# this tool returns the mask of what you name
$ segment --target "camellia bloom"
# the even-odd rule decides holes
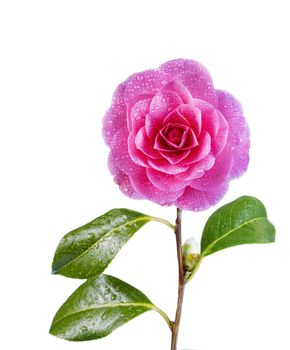
[[[134,74],[118,86],[113,97],[112,104],[104,119],[103,132],[105,140],[111,151],[109,157],[109,167],[114,178],[123,193],[135,199],[148,199],[162,205],[175,205],[183,209],[196,210],[203,210],[217,203],[227,191],[230,180],[239,176],[246,171],[249,159],[249,130],[240,103],[229,93],[219,90],[215,90],[209,72],[199,63],[192,60],[179,59],[167,62],[156,69]]]

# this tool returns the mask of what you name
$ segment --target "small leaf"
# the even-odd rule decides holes
[[[56,274],[60,274],[68,277],[86,279],[97,275],[103,272],[124,245],[134,234],[138,230],[149,221],[153,220],[162,221],[166,224],[165,220],[154,218],[138,212],[126,209],[114,209],[99,217],[87,224],[66,234],[60,242],[55,253],[52,265],[52,272]]]
[[[112,276],[106,275],[99,275],[101,276],[89,279],[76,290],[59,309],[54,318],[50,329],[50,333],[55,336],[68,340],[75,341],[83,341],[101,338],[106,336],[122,325],[145,312],[153,309],[157,311],[156,308],[143,293],[130,285]]]
[[[232,246],[251,243],[270,243],[275,241],[275,228],[268,220],[266,210],[263,204],[256,198],[248,196],[243,196],[228,204],[222,207],[212,214],[208,220],[203,231],[201,242],[201,252],[202,256],[206,256],[218,251]]]

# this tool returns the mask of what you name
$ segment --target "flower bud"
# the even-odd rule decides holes
[[[194,269],[199,259],[200,254],[199,253],[199,247],[197,241],[192,237],[187,240],[182,247],[183,262],[184,270],[190,272]]]

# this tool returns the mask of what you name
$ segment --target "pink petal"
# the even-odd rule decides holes
[[[175,151],[190,149],[198,145],[198,142],[195,135],[192,130],[188,127],[180,124],[168,124],[160,131],[156,137],[154,144],[155,149],[160,151],[177,152]],[[169,140],[168,133],[175,128],[179,129],[180,135],[182,134],[180,144],[177,144]]]
[[[223,149],[226,143],[228,135],[228,131],[229,127],[227,122],[223,115],[216,109],[211,105],[204,101],[199,100],[195,98],[194,105],[201,111],[202,117],[202,121],[203,129],[207,130],[211,136],[212,142],[212,149],[215,154],[219,154]]]
[[[186,210],[199,211],[207,209],[212,206],[219,202],[225,194],[228,188],[228,182],[224,182],[221,186],[211,191],[203,191],[194,189],[188,186],[181,197],[176,200],[176,205],[182,209]]]
[[[203,99],[214,105],[216,104],[216,96],[212,81],[210,75],[204,66],[197,62],[192,60],[178,59],[167,62],[159,67],[159,71],[164,72],[168,79],[170,80],[174,78],[184,85],[188,89],[191,94],[193,98],[198,98]]]
[[[160,159],[156,160],[152,159],[148,159],[148,163],[152,168],[167,174],[172,174],[172,175],[181,173],[185,171],[190,167],[187,166],[181,166],[178,164],[171,164],[165,159]]]
[[[178,114],[178,110],[185,105],[181,105],[175,110],[168,114],[164,120],[163,123],[164,126],[170,123],[172,124],[179,123],[177,124],[182,124],[187,126],[191,126],[191,125],[185,117],[179,113]]]
[[[189,90],[193,98],[201,99],[213,105],[216,105],[217,101],[215,90],[211,81],[209,81],[203,77],[198,74],[192,74],[192,72],[182,72],[178,77],[179,81]]]
[[[106,143],[109,147],[111,143],[112,139],[117,131],[121,128],[125,126],[127,122],[126,119],[126,107],[124,101],[124,96],[125,84],[120,84],[117,88],[113,96],[112,104],[108,111],[107,111],[103,120],[103,136]]]
[[[210,170],[205,173],[201,178],[195,179],[191,182],[190,187],[201,190],[209,191],[221,186],[224,182],[228,180],[229,176],[232,166],[232,158],[230,150],[226,147],[223,152],[217,157],[213,166]]]
[[[112,140],[111,145],[112,148],[109,157],[109,163],[111,162],[117,164],[121,171],[122,171],[129,175],[136,172],[140,166],[136,164],[136,163],[132,161],[131,157],[128,152],[128,132],[126,127],[124,127],[117,131]]]
[[[128,138],[128,151],[131,158],[133,162],[143,167],[148,167],[148,161],[147,159],[148,157],[136,147],[135,140],[136,135],[133,133],[131,133]]]
[[[162,115],[161,117],[159,113],[148,113],[145,120],[145,127],[147,135],[152,139],[156,139],[155,138],[158,132],[162,129],[163,125],[163,120]]]
[[[214,138],[212,138],[212,149],[213,153],[217,155],[223,150],[226,143],[227,143],[229,126],[227,122],[223,116],[220,112],[216,111],[216,115],[217,115],[219,119],[218,128],[217,132]]]
[[[128,175],[131,175],[139,171],[139,168],[140,166],[133,162],[131,158],[128,153],[128,151],[126,154],[118,153],[114,153],[112,150],[109,154],[108,162],[109,164],[112,163],[116,164],[121,171]]]
[[[223,115],[224,115],[227,120],[230,120],[231,118],[243,116],[243,110],[241,105],[239,101],[231,94],[225,91],[220,90],[216,90],[216,92],[218,100],[218,108]]]
[[[135,191],[145,198],[162,205],[171,205],[176,199],[182,195],[183,190],[171,192],[167,191],[163,191],[154,186],[148,178],[145,169],[140,171],[138,175],[131,176],[130,181]]]
[[[172,164],[177,164],[179,163],[187,157],[191,152],[191,150],[183,150],[181,151],[173,152],[169,152],[161,151],[160,154]]]
[[[175,175],[173,175],[165,174],[154,169],[147,168],[146,171],[148,178],[154,186],[156,186],[159,190],[172,192],[179,191],[183,189],[190,184],[190,181],[181,181],[177,180]]]
[[[124,172],[120,170],[118,166],[117,167],[118,162],[116,162],[110,158],[109,158],[108,162],[108,166],[110,171],[113,176],[114,182],[119,185],[119,187],[123,194],[124,194],[131,198],[136,199],[142,199],[143,197],[142,195],[137,192],[136,191],[132,186],[129,178]]]
[[[231,148],[233,160],[232,170],[231,171],[230,178],[235,178],[241,176],[247,169],[249,161],[249,149],[250,145],[249,136],[250,135],[248,126],[246,120],[243,116],[243,112],[242,107],[238,100],[234,96],[227,92],[223,91],[217,90],[217,93],[219,105],[219,109],[228,121],[229,127],[228,144]]]
[[[219,116],[218,112],[213,105],[210,104],[205,101],[197,99],[195,99],[194,102],[194,106],[200,110],[201,111],[202,119],[202,129],[206,129],[210,134],[212,138],[217,134],[219,127]]]
[[[137,131],[145,125],[145,121],[146,115],[149,111],[150,105],[152,98],[144,98],[146,99],[142,99],[137,102],[132,106],[131,111],[128,115],[128,127],[129,131],[137,132]]]
[[[191,105],[180,105],[177,109],[177,113],[185,119],[186,119],[197,136],[199,136],[201,131],[202,124],[202,120],[201,113],[200,109],[195,107]]]
[[[128,131],[126,126],[123,126],[123,127],[117,130],[112,138],[110,142],[110,147],[112,151],[115,151],[121,154],[125,154],[128,153],[128,138],[129,136]]]
[[[191,149],[199,145],[199,143],[196,136],[194,132],[191,128],[188,128],[184,134],[182,140],[180,144],[180,149],[184,150],[189,149]]]
[[[175,92],[167,91],[161,91],[156,94],[153,98],[151,102],[150,109],[150,113],[157,113],[162,117],[164,118],[167,114],[173,110],[178,106],[183,103],[181,99]]]
[[[199,140],[199,144],[196,148],[192,149],[189,155],[183,160],[181,164],[187,166],[185,165],[190,165],[203,159],[210,153],[211,149],[211,138],[209,134],[205,131],[203,131],[200,136]]]
[[[208,155],[208,156],[201,160],[195,163],[194,163],[185,171],[176,175],[176,178],[181,181],[191,181],[197,178],[199,178],[203,176],[206,171],[212,168],[215,162],[215,157],[211,154]]]
[[[124,83],[126,87],[125,89],[124,96],[125,102],[129,108],[138,101],[142,98],[147,97],[145,98],[152,97],[165,85],[162,85],[162,81],[164,81],[164,74],[157,70],[146,70],[146,71],[134,74],[127,79]]]
[[[247,139],[241,144],[237,147],[235,149],[233,145],[231,148],[233,160],[232,169],[231,168],[230,178],[236,178],[240,176],[247,170],[249,161],[249,153],[250,143],[249,139]]]
[[[184,102],[182,103],[189,104],[191,103],[193,99],[190,93],[186,87],[177,80],[174,80],[165,85],[163,89],[164,90],[175,92],[182,100]]]
[[[138,149],[151,158],[158,159],[162,158],[162,157],[159,152],[154,149],[152,143],[152,142],[147,135],[145,130],[145,126],[138,131],[138,132],[135,138],[135,144]]]

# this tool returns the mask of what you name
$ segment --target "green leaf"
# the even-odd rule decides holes
[[[202,256],[205,256],[226,248],[238,245],[252,243],[270,243],[275,241],[275,228],[268,220],[266,210],[263,204],[256,198],[248,196],[243,196],[228,204],[222,207],[212,214],[208,220],[203,231],[201,242],[201,252]]]
[[[171,224],[165,220],[153,217],[134,211],[126,209],[114,209],[99,217],[87,224],[66,234],[60,242],[55,253],[52,265],[52,273],[59,274],[69,277],[74,278],[86,279],[102,273],[124,245],[134,234],[138,230],[149,221],[155,220],[163,223],[173,228]]]
[[[112,276],[106,275],[100,275],[100,276],[89,279],[76,290],[59,309],[54,318],[50,329],[50,333],[55,336],[68,340],[75,341],[83,341],[101,338],[107,336],[117,328],[136,317],[150,310],[161,311],[155,306],[151,302],[143,293],[130,285]],[[162,314],[168,324],[170,322],[167,317]]]

